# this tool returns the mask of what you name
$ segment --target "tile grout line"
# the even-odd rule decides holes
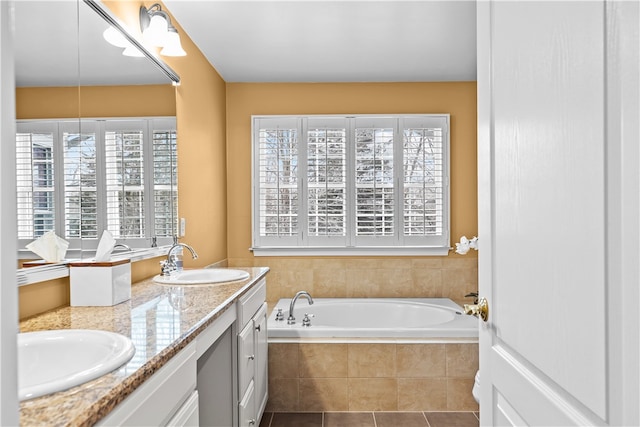
[[[425,411],[422,411],[422,414],[427,424],[427,427],[431,427],[431,425],[428,419]]]

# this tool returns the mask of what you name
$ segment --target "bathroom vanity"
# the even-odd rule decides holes
[[[68,390],[21,402],[20,409],[20,425],[79,425],[120,426],[159,425],[184,426],[256,426],[265,408],[267,397],[266,275],[269,268],[245,268],[250,275],[247,280],[211,285],[166,286],[149,279],[133,285],[131,300],[111,307],[64,307],[21,322],[21,332],[52,329],[100,329],[119,333],[132,339],[137,352],[130,362],[107,375]]]

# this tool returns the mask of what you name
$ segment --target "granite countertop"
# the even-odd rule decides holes
[[[249,272],[250,276],[247,280],[215,285],[170,286],[157,284],[150,279],[145,280],[132,285],[132,295],[130,300],[111,307],[63,307],[20,322],[20,332],[59,329],[97,329],[115,332],[131,338],[136,348],[135,354],[130,362],[117,370],[94,380],[68,390],[21,402],[20,407],[20,426],[88,426],[94,424],[109,412],[231,306],[270,270],[263,267],[235,268]]]

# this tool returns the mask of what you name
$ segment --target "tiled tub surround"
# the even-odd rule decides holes
[[[306,257],[292,258],[276,257],[232,258],[228,259],[229,267],[252,266],[266,266],[270,268],[267,298],[270,308],[280,299],[293,297],[298,290],[305,289],[315,298],[448,298],[460,305],[473,301],[463,295],[477,290],[477,255],[473,253],[463,256],[454,254],[444,257],[404,257],[338,258],[324,257],[318,258]]]
[[[478,343],[399,343],[269,343],[269,397],[267,411],[276,412],[367,411],[478,411],[478,406],[471,394],[475,374],[478,368]]]
[[[111,307],[64,307],[20,322],[20,332],[56,329],[99,329],[119,333],[132,339],[136,347],[136,353],[130,362],[112,373],[69,390],[21,402],[20,407],[20,425],[25,426],[87,426],[92,425],[107,414],[118,404],[218,318],[267,273],[269,268],[245,268],[251,274],[248,280],[212,286],[202,285],[176,286],[165,286],[154,283],[151,279],[133,284],[131,300]]]

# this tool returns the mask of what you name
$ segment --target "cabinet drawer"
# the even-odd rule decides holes
[[[263,278],[246,294],[240,298],[238,305],[238,310],[239,328],[244,327],[251,319],[256,312],[266,300],[266,279]]]
[[[258,420],[256,419],[255,408],[255,396],[253,382],[251,382],[243,398],[239,404],[239,427],[256,427]]]
[[[255,370],[255,350],[253,321],[250,321],[238,336],[238,382],[240,396],[244,393],[254,376]]]
[[[181,407],[168,423],[166,427],[200,427],[198,412],[199,407],[198,402],[198,393],[196,389],[191,396]]]

